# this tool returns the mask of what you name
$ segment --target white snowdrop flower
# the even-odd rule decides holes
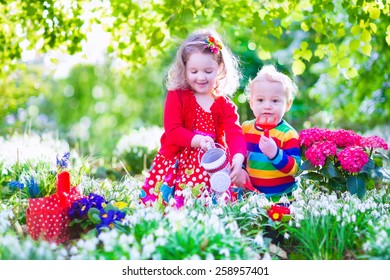
[[[355,223],[356,221],[356,216],[354,213],[351,217],[352,222]]]
[[[61,257],[65,259],[68,257],[68,253],[66,249],[65,248],[61,248],[60,251],[57,251],[58,255],[58,257]]]
[[[165,246],[167,243],[168,242],[166,238],[160,237],[158,237],[155,242],[155,245],[158,246]]]
[[[170,207],[174,207],[176,204],[176,200],[172,197],[171,197],[168,202],[168,204]]]
[[[126,244],[130,245],[134,243],[135,241],[135,239],[133,235],[121,234],[119,238],[119,243],[122,244]]]
[[[134,215],[126,215],[122,223],[124,225],[132,225],[136,224],[137,220],[137,217]]]
[[[258,213],[258,212],[257,208],[252,208],[251,213],[255,215],[259,214]]]
[[[147,212],[149,213],[146,213],[145,217],[145,221],[151,221],[155,220],[155,214],[151,212]]]
[[[130,256],[132,260],[135,260],[140,259],[141,255],[139,251],[135,248],[134,247],[130,249]]]
[[[196,254],[195,254],[191,256],[190,259],[191,260],[201,260],[200,256]]]
[[[77,244],[79,247],[83,248],[88,251],[95,251],[96,249],[96,245],[98,244],[99,240],[95,237],[90,239],[84,240],[80,239]]]
[[[43,256],[44,256],[47,249],[48,248],[42,247],[44,246],[39,246],[36,250],[37,255],[42,257]]]
[[[223,213],[223,211],[221,207],[215,207],[217,208],[213,208],[211,212],[213,213],[211,214],[218,215],[222,215]]]
[[[72,255],[76,255],[78,252],[78,250],[76,246],[72,246],[69,251],[70,254]]]
[[[198,212],[194,210],[191,211],[189,216],[192,218],[196,218],[198,216]]]
[[[156,247],[154,243],[149,243],[145,245],[144,245],[142,249],[142,256],[147,259],[149,259],[153,252],[154,254]]]
[[[239,229],[238,224],[234,221],[230,222],[226,224],[226,229],[232,231],[230,232],[235,232],[239,231]]]
[[[112,252],[117,242],[116,239],[118,236],[118,234],[116,230],[112,230],[108,232],[101,232],[98,237],[98,239],[102,241],[103,243],[104,248],[106,252]]]
[[[312,214],[316,217],[322,216],[321,215],[321,214],[317,209],[313,211]]]
[[[284,237],[285,240],[288,240],[290,237],[290,235],[286,232],[283,237]]]
[[[207,254],[205,259],[208,260],[215,260],[214,255],[210,253]]]
[[[249,204],[245,204],[240,208],[240,212],[245,213],[249,211]]]
[[[161,225],[155,232],[155,234],[157,237],[161,237],[166,235],[167,232],[166,231]]]
[[[338,215],[337,214],[337,210],[335,208],[331,207],[329,210],[329,213],[334,216]]]
[[[254,241],[257,245],[258,245],[262,247],[264,247],[264,241],[263,237],[262,232],[260,232],[255,236]]]
[[[222,248],[221,250],[220,248],[219,254],[223,255],[228,258],[230,255],[230,251],[226,248]]]
[[[373,210],[375,211],[372,211],[371,215],[375,218],[379,218],[381,215],[377,210]],[[371,222],[371,220],[368,221]]]
[[[369,241],[368,241],[364,243],[363,243],[362,247],[363,251],[367,252],[371,251],[371,246]]]
[[[272,260],[271,255],[267,252],[265,253],[264,254],[264,255],[262,259],[263,260]]]
[[[290,201],[289,201],[288,197],[283,195],[279,200],[279,203],[285,204],[289,204]]]
[[[189,199],[192,197],[192,191],[190,187],[185,188],[182,192],[183,194],[183,196],[184,198]],[[178,195],[180,195],[180,193],[179,193],[180,191],[178,191]]]
[[[154,241],[154,237],[153,234],[148,234],[150,235],[143,236],[143,238],[141,240],[141,244],[144,245],[151,243],[155,242]]]

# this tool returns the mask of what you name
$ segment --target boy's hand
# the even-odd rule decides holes
[[[278,149],[278,148],[275,142],[271,137],[267,137],[263,135],[260,137],[259,146],[260,150],[270,159],[272,159],[276,156]]]
[[[250,181],[248,173],[243,169],[241,167],[241,170],[239,171],[235,181],[232,180],[234,184],[238,187],[244,187],[245,189],[245,182]]]
[[[232,160],[231,170],[230,177],[232,181],[232,182],[236,182],[240,173],[242,169],[242,165],[244,161],[244,157],[243,155],[238,153],[239,154],[235,154]]]

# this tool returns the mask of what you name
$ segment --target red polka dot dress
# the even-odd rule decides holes
[[[197,197],[211,193],[210,186],[210,176],[199,163],[198,155],[199,157],[200,148],[186,147],[179,152],[174,158],[168,159],[158,153],[148,173],[140,196],[142,201],[146,204],[152,204],[156,202],[166,206],[172,196],[176,201],[175,205],[179,208],[185,203],[185,198],[188,193],[187,188],[191,188],[191,196]],[[198,104],[196,104],[196,112],[193,130],[196,134],[207,135],[214,139],[215,135],[215,130],[214,123],[211,112],[207,112]]]

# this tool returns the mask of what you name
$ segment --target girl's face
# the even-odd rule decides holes
[[[291,107],[292,101],[287,102],[287,97],[283,87],[281,83],[277,82],[263,81],[258,81],[252,85],[249,103],[255,117],[262,116],[268,117],[270,116],[275,117],[278,123],[280,122],[284,115]]]
[[[214,58],[213,54],[194,53],[190,55],[186,64],[186,75],[187,81],[190,86],[196,93],[201,94],[208,94],[212,93],[215,87],[218,73],[220,68],[217,62]]]

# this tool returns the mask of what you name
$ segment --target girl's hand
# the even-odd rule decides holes
[[[231,170],[230,177],[232,181],[232,182],[236,182],[237,180],[241,180],[240,172],[242,171],[242,165],[244,161],[244,155],[237,153],[239,154],[235,154],[232,160],[232,164],[230,170]],[[239,177],[240,175],[240,179]]]
[[[215,147],[214,146],[214,140],[209,136],[204,136],[197,134],[192,139],[191,143],[191,147],[199,147],[205,150],[207,150],[207,146]]]
[[[275,142],[271,137],[267,137],[263,135],[262,135],[259,142],[259,147],[262,152],[270,159],[272,159],[276,156],[278,149],[278,148]]]
[[[209,146],[210,147],[214,147],[214,140],[209,136],[201,136],[202,138],[200,140],[200,146],[203,150],[207,150]]]

